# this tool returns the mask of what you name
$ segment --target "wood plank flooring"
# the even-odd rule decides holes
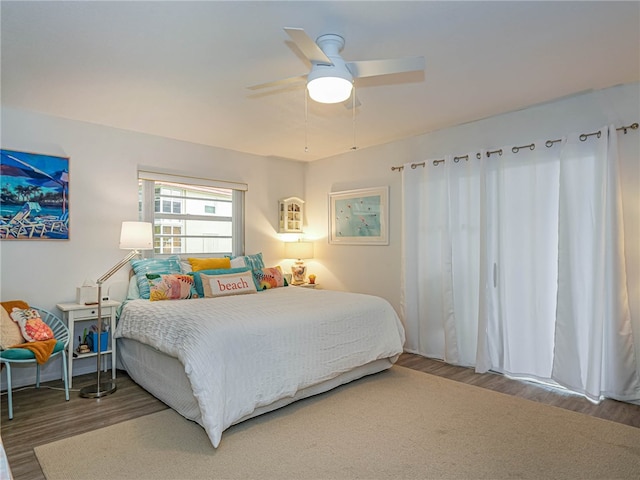
[[[135,384],[124,372],[119,371],[117,381],[118,389],[114,394],[98,399],[79,398],[77,391],[84,386],[92,384],[95,380],[95,374],[74,377],[74,390],[70,394],[70,401],[65,403],[64,392],[56,389],[62,387],[62,381],[46,383],[40,390],[30,389],[13,392],[14,419],[9,422],[6,401],[6,395],[2,395],[0,423],[1,436],[15,480],[43,480],[44,477],[33,451],[36,446],[163,410],[168,407]],[[533,384],[509,379],[496,373],[476,374],[472,369],[452,366],[439,361],[404,353],[398,361],[399,365],[453,380],[606,419],[640,428],[640,406],[605,399],[600,405],[595,405],[580,397],[563,393]]]

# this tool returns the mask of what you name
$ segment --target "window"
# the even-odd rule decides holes
[[[141,220],[152,222],[154,226],[154,254],[192,255],[205,254],[213,256],[238,255],[243,253],[244,237],[243,211],[245,185],[206,179],[200,179],[144,170],[139,170],[139,210]]]

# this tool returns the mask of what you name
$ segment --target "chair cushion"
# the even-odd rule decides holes
[[[35,360],[35,354],[31,351],[25,348],[12,348],[6,350],[0,351],[0,357],[4,359],[11,360]],[[56,341],[56,344],[51,355],[64,349],[64,343],[60,341]]]

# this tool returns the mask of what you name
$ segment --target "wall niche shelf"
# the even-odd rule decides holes
[[[304,201],[297,197],[291,197],[279,200],[278,213],[279,211],[279,233],[303,233]]]

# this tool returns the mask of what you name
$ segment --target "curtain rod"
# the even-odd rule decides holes
[[[633,124],[616,128],[617,131],[622,131],[627,135],[628,129],[637,130],[639,127],[639,122],[632,123]],[[526,149],[535,150],[535,143],[528,144],[530,145],[516,146],[512,147],[512,153],[518,153],[520,149]],[[581,134],[579,137],[580,141],[585,141],[591,136],[596,136],[600,138],[602,132],[598,131],[596,132]],[[500,157],[503,153],[502,148],[497,150],[489,151],[486,152],[487,157],[491,157],[491,155],[498,154]],[[552,147],[554,144],[562,141],[562,139],[558,139],[554,140],[547,140],[544,145],[548,148]],[[453,158],[454,162],[457,163],[463,159],[468,161],[470,156],[466,155],[461,156],[457,156]],[[423,162],[413,163],[410,165],[413,170],[419,166],[425,167],[427,162]],[[440,163],[444,163],[446,159],[437,159],[432,162],[434,166],[438,166]],[[402,171],[405,167],[403,166],[392,166],[391,171]],[[476,156],[477,160],[481,158],[481,153],[477,152]]]

